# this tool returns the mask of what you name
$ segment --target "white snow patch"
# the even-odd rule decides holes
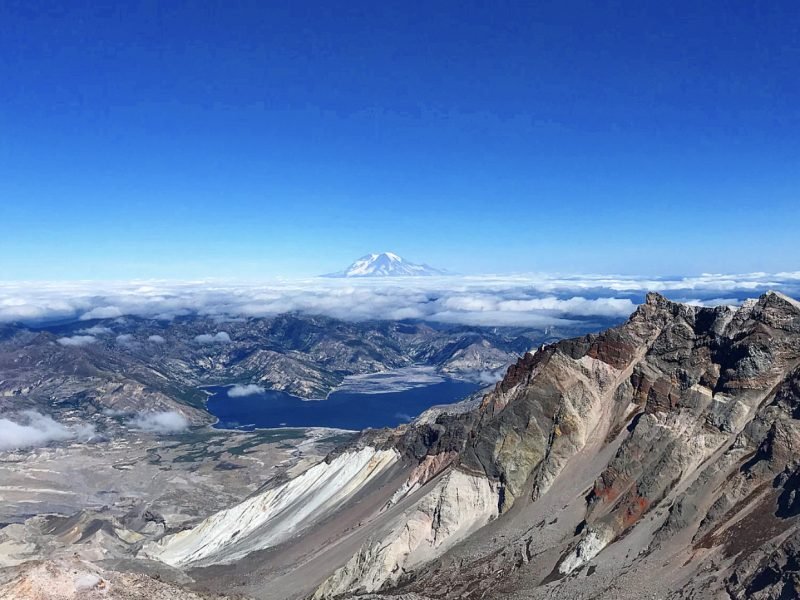
[[[419,276],[431,276],[447,274],[443,271],[426,265],[408,262],[398,255],[391,252],[382,253],[372,253],[364,256],[354,262],[345,271],[328,275],[332,277],[342,277],[347,278],[370,277]]]

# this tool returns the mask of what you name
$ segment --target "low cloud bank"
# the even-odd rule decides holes
[[[228,396],[233,398],[240,397],[244,397],[264,393],[265,389],[264,387],[253,384],[242,385],[238,384],[229,388],[227,392]]]
[[[783,273],[707,274],[691,277],[634,277],[630,276],[537,274],[506,276],[403,278],[396,280],[335,280],[318,278],[262,284],[209,281],[187,282],[132,282],[115,284],[82,282],[24,283],[0,283],[0,322],[40,323],[54,320],[116,318],[124,315],[167,320],[182,316],[196,314],[210,317],[220,323],[241,318],[267,316],[294,311],[356,321],[379,319],[419,319],[436,322],[496,326],[509,325],[546,327],[580,319],[623,319],[642,301],[647,291],[658,291],[675,300],[700,304],[735,304],[773,288],[794,297],[800,297],[800,272]],[[197,343],[224,343],[230,340],[224,332],[198,335]],[[67,345],[91,344],[90,336],[72,336],[58,341]]]
[[[72,440],[87,441],[96,434],[93,426],[87,425],[66,426],[45,415],[35,411],[25,411],[8,418],[0,418],[0,450],[12,450],[46,446],[50,442]]]
[[[64,346],[75,347],[85,346],[93,343],[97,341],[95,337],[90,335],[75,335],[68,337],[62,337],[57,339],[58,343]]]
[[[103,326],[96,325],[91,327],[80,330],[80,334],[81,333],[87,334],[93,336],[101,335],[105,335],[113,333],[113,331],[111,328]]]
[[[126,423],[132,428],[152,433],[163,434],[175,433],[187,430],[190,424],[187,418],[183,415],[174,411],[166,411],[162,412],[141,413]]]
[[[468,379],[484,386],[492,385],[502,380],[505,374],[505,368],[492,371],[486,370],[474,373],[472,376],[467,376]]]
[[[150,342],[154,343],[161,344],[165,343],[166,339],[159,335],[151,335],[146,339]]]
[[[198,335],[194,338],[196,342],[204,344],[219,343],[227,343],[231,342],[231,338],[227,332],[219,332],[215,334],[204,334]]]

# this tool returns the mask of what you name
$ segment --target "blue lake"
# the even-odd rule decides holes
[[[259,394],[242,397],[228,397],[226,388],[219,387],[207,388],[213,395],[208,398],[207,409],[220,420],[214,427],[229,428],[326,427],[356,430],[368,428],[392,427],[407,422],[432,406],[459,401],[478,389],[478,384],[452,380],[447,380],[436,384],[399,391],[372,394],[344,391],[331,393],[326,400],[304,400],[283,392],[269,390]]]

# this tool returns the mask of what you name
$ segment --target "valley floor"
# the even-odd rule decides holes
[[[148,572],[164,579],[165,597],[175,597],[166,580],[182,586],[190,580],[179,572],[159,564],[134,558],[143,543],[164,533],[188,528],[219,510],[245,499],[273,480],[292,477],[323,458],[337,444],[352,434],[336,430],[310,429],[257,430],[249,432],[224,430],[201,427],[182,434],[159,436],[131,431],[112,440],[61,445],[18,452],[0,452],[0,596],[26,598],[54,598],[62,596],[36,596],[35,582],[52,589],[64,569],[99,577],[105,581],[138,581],[145,594],[146,580],[132,574],[123,576],[115,571]],[[76,595],[63,598],[83,598],[79,583],[71,582]]]

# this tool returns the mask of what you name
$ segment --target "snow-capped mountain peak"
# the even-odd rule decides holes
[[[424,264],[417,264],[407,261],[395,253],[389,252],[371,253],[360,258],[353,263],[344,271],[327,275],[331,277],[381,277],[404,276],[422,276],[445,275],[445,271],[433,268]]]

